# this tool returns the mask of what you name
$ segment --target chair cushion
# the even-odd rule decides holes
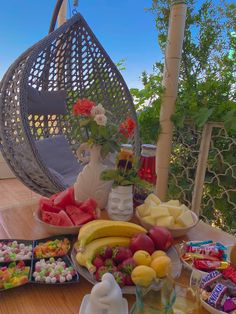
[[[56,91],[40,91],[30,86],[28,88],[28,113],[30,114],[37,115],[49,115],[56,114],[54,115],[60,114],[64,115],[67,114],[66,103],[66,99],[67,95],[66,91],[62,90]]]
[[[64,135],[58,135],[52,137],[37,141],[36,144],[36,148],[37,148],[41,158],[46,166],[50,171],[59,181],[63,182],[63,186],[68,186],[74,183],[78,173],[82,170],[83,166],[78,162],[71,149]]]

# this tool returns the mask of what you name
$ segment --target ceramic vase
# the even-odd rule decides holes
[[[109,194],[107,206],[107,210],[109,218],[113,220],[128,221],[132,218],[133,214],[133,186],[131,185],[129,186],[118,186],[114,188],[112,188],[110,193]]]
[[[90,146],[86,143],[82,143],[76,153],[79,160],[83,162],[88,162],[88,163],[79,174],[76,181],[74,185],[75,201],[83,201],[89,198],[94,198],[97,202],[99,208],[103,209],[107,203],[109,193],[112,185],[112,181],[104,181],[100,179],[101,172],[107,169],[107,166],[103,162],[101,155],[101,145],[94,145]],[[89,151],[91,155],[84,157],[84,156],[87,151]]]

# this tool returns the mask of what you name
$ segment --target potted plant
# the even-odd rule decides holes
[[[104,208],[107,202],[108,195],[111,189],[112,179],[108,182],[101,180],[100,175],[107,167],[103,162],[104,158],[110,153],[113,153],[120,150],[120,143],[127,143],[128,138],[132,137],[135,126],[135,122],[131,118],[127,117],[125,121],[119,125],[115,124],[111,121],[112,114],[103,107],[102,104],[98,104],[88,99],[79,99],[73,106],[73,116],[71,120],[73,131],[77,136],[81,144],[76,153],[80,161],[88,163],[79,174],[74,185],[75,197],[76,201],[83,201],[91,197],[96,200],[100,208]],[[89,151],[89,158],[86,154],[86,151]]]
[[[103,171],[101,174],[101,179],[105,181],[113,181],[111,192],[109,194],[108,198],[108,202],[106,208],[110,219],[128,221],[132,218],[133,214],[133,185],[139,186],[143,188],[150,188],[150,184],[139,177],[137,173],[137,163],[134,157],[134,154],[132,150],[126,148],[122,148],[117,157],[116,168]]]

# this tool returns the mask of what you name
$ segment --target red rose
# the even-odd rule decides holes
[[[126,138],[130,138],[133,135],[134,129],[136,126],[136,125],[135,121],[131,118],[128,117],[124,122],[120,124],[119,130],[121,134],[123,134]]]
[[[73,113],[75,116],[80,115],[85,116],[89,116],[91,115],[91,111],[95,104],[94,102],[88,99],[79,99],[73,106]]]

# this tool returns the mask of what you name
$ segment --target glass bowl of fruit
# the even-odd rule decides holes
[[[148,230],[154,226],[156,226],[168,228],[174,238],[183,236],[191,229],[196,226],[199,221],[198,216],[185,205],[180,203],[179,200],[171,200],[167,202],[161,202],[157,196],[151,193],[145,200],[143,204],[136,207],[136,215],[141,225],[148,229]]]

